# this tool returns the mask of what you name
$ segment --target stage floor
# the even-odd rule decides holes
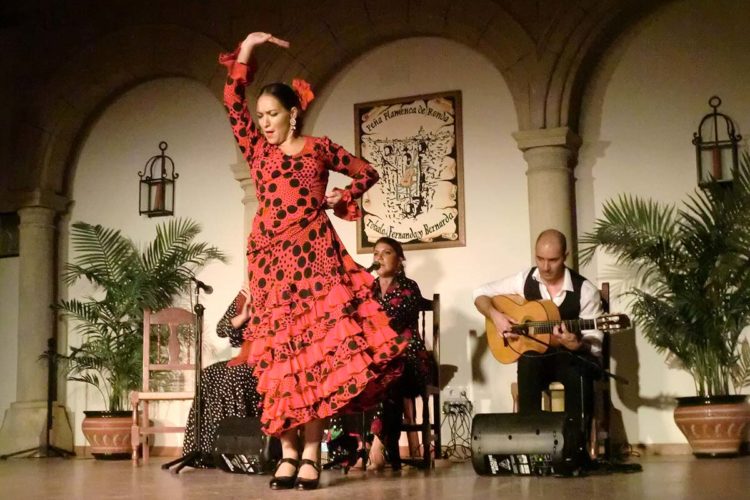
[[[672,499],[746,498],[750,489],[750,457],[731,459],[695,459],[690,456],[640,458],[643,469],[640,473],[600,475],[572,478],[536,477],[482,477],[475,474],[470,463],[460,463],[439,467],[427,473],[414,469],[392,472],[373,473],[329,471],[323,472],[322,489],[313,492],[271,491],[268,487],[268,477],[231,474],[216,470],[185,469],[179,476],[163,470],[159,467],[166,459],[157,458],[147,466],[134,468],[129,461],[111,462],[88,459],[11,459],[0,461],[0,498],[17,500],[28,499],[195,499],[218,498],[226,499],[285,498],[369,500],[408,498],[429,499],[507,498],[562,499],[566,498],[647,499]]]

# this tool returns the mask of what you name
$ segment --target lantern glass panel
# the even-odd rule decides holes
[[[171,214],[174,212],[174,191],[175,187],[174,182],[175,181],[169,180],[165,182],[164,205],[164,210]]]
[[[144,213],[148,212],[150,208],[150,184],[146,181],[141,181],[139,184],[140,189],[139,200],[139,212]]]
[[[733,154],[732,147],[728,145],[727,146],[711,147],[701,149],[701,164],[700,183],[710,182],[712,177],[718,180],[731,180],[733,177]]]

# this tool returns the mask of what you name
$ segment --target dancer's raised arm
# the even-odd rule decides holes
[[[237,57],[237,62],[247,64],[250,59],[254,47],[267,43],[272,43],[283,48],[289,48],[290,44],[288,41],[280,39],[268,33],[260,32],[255,32],[250,34],[240,43],[240,50]]]
[[[234,136],[243,155],[249,160],[254,156],[255,148],[262,136],[256,127],[248,111],[245,96],[245,89],[248,83],[252,81],[255,70],[255,65],[250,63],[255,47],[267,43],[271,43],[287,49],[290,45],[288,41],[279,39],[268,33],[255,32],[248,35],[234,52],[220,55],[219,62],[227,67],[229,74],[225,84],[223,96],[226,109],[228,113]]]

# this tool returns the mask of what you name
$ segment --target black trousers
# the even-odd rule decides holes
[[[543,354],[532,352],[526,353],[519,358],[517,369],[519,397],[518,408],[520,414],[537,413],[542,411],[541,396],[543,391],[547,389],[551,382],[556,381],[563,384],[565,388],[565,412],[568,418],[573,420],[579,429],[587,429],[593,413],[594,393],[593,381],[600,376],[595,366],[578,359],[570,352],[553,348]],[[598,366],[597,359],[589,354],[582,354],[591,362]]]

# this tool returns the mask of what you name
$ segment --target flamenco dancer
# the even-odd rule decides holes
[[[409,343],[390,328],[388,318],[371,294],[372,277],[350,257],[332,226],[325,209],[347,220],[356,220],[360,215],[356,200],[379,179],[376,171],[368,164],[325,137],[302,136],[303,113],[313,96],[308,84],[296,79],[292,87],[280,82],[263,86],[256,101],[257,126],[253,123],[245,99],[245,89],[255,70],[253,54],[257,46],[270,43],[286,49],[290,44],[267,33],[250,33],[233,53],[219,57],[230,73],[224,89],[224,101],[236,140],[249,165],[259,204],[247,245],[248,273],[251,296],[250,316],[241,353],[233,362],[253,365],[263,403],[261,419],[265,434],[280,436],[283,456],[270,482],[271,489],[316,489],[320,479],[320,447],[325,419],[342,411],[360,410],[401,374],[399,356]],[[351,185],[325,193],[330,169],[353,178]]]

